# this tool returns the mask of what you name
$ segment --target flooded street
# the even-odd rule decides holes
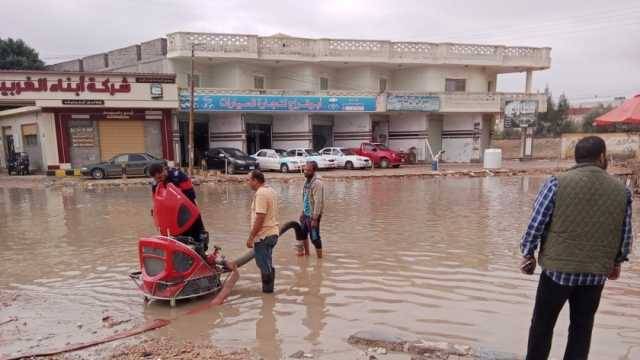
[[[318,359],[354,359],[355,350],[345,340],[358,330],[380,329],[414,338],[428,338],[516,353],[524,353],[538,276],[528,277],[517,272],[519,257],[518,244],[543,177],[438,179],[406,178],[326,181],[325,185],[326,207],[322,225],[326,259],[296,258],[292,233],[281,238],[273,257],[278,270],[275,297],[261,294],[259,274],[253,262],[242,268],[240,279],[227,304],[197,315],[181,317],[165,328],[142,336],[169,336],[181,339],[207,339],[221,347],[246,347],[267,359],[282,359],[299,350],[314,353]],[[19,320],[0,327],[0,356],[23,351],[48,350],[114,333],[112,329],[105,329],[101,321],[103,315],[126,320],[121,329],[155,318],[172,318],[184,313],[202,301],[181,302],[174,310],[165,303],[144,304],[142,295],[126,276],[138,266],[137,238],[155,233],[149,211],[151,205],[150,190],[145,187],[98,189],[90,192],[80,189],[0,189],[0,291],[17,296],[0,307],[0,321],[15,315]],[[635,255],[623,269],[622,280],[608,283],[596,322],[592,347],[592,359],[640,359],[640,260]],[[252,192],[244,185],[203,185],[196,189],[207,228],[228,257],[242,254],[248,231],[248,216]],[[301,181],[272,184],[281,196],[280,222],[297,219],[301,209]],[[567,334],[568,311],[563,311],[556,329],[552,355],[561,359]],[[637,210],[634,225],[639,229]]]

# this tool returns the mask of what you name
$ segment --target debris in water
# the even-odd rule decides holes
[[[9,317],[6,321],[0,322],[0,325],[4,325],[14,321],[16,321],[19,319],[15,316],[10,316],[12,317]]]
[[[313,354],[307,353],[303,352],[305,351],[300,350],[290,355],[290,358],[298,359],[309,358],[313,358]]]
[[[110,328],[123,324],[131,321],[131,319],[121,320],[116,320],[111,316],[105,316],[102,318],[102,322],[103,322],[105,327]]]

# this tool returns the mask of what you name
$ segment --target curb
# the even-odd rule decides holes
[[[49,176],[63,177],[68,176],[82,176],[80,169],[73,169],[67,170],[60,169],[56,170],[47,170],[46,175]]]

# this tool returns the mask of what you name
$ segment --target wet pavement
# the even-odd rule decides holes
[[[0,323],[14,316],[18,319],[0,326],[0,355],[52,349],[113,334],[152,319],[179,317],[171,325],[142,337],[170,337],[180,340],[208,341],[224,348],[246,348],[267,359],[280,359],[301,350],[323,359],[354,359],[360,352],[347,343],[348,336],[360,330],[378,329],[416,338],[486,347],[499,351],[518,353],[524,351],[537,278],[524,276],[517,271],[519,238],[527,220],[534,197],[544,178],[532,177],[493,177],[485,178],[388,178],[331,180],[326,183],[327,210],[321,226],[327,257],[322,260],[295,257],[293,234],[282,237],[274,255],[278,273],[276,295],[264,297],[260,291],[258,271],[252,263],[241,269],[241,277],[227,304],[193,316],[181,316],[200,301],[182,302],[175,310],[162,303],[144,304],[142,296],[126,276],[138,267],[137,238],[155,233],[149,213],[150,191],[144,187],[83,189],[79,188],[0,188]],[[608,283],[596,323],[592,348],[593,359],[640,359],[640,266],[633,262],[623,268],[623,280]],[[251,193],[243,184],[204,184],[196,189],[206,225],[216,243],[231,257],[244,252]],[[273,185],[281,195],[281,221],[297,219],[300,208],[302,182],[278,182]],[[568,314],[563,312],[556,328],[553,355],[560,359],[567,334]],[[118,346],[112,343],[91,354],[107,354]],[[109,327],[101,320],[107,316],[124,323]]]

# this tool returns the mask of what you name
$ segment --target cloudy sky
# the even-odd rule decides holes
[[[21,38],[38,50],[45,61],[51,63],[122,47],[159,37],[175,31],[230,32],[264,35],[283,33],[294,36],[378,39],[440,42],[444,41],[552,47],[552,69],[534,73],[534,89],[542,91],[547,84],[555,95],[565,93],[574,103],[597,97],[629,96],[640,91],[640,0],[599,1],[585,0],[537,0],[533,1],[447,0],[436,1],[422,0],[318,0],[314,1],[218,0],[49,0],[22,0],[3,3],[0,38]],[[498,90],[507,91],[522,91],[524,87],[523,74],[501,76]]]

